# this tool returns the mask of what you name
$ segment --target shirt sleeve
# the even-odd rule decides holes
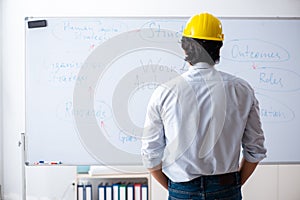
[[[244,158],[249,162],[255,163],[260,161],[266,157],[266,153],[267,151],[265,147],[264,148],[264,143],[265,139],[260,119],[259,110],[259,104],[256,98],[254,96],[254,101],[250,110],[247,122],[242,140],[243,154]]]
[[[164,128],[160,115],[160,105],[154,92],[154,94],[151,98],[148,105],[147,110],[144,127],[143,135],[141,140],[142,142],[141,154],[143,163],[146,168],[152,168],[158,166],[161,162],[163,157],[163,153],[166,145],[165,141],[164,132]]]

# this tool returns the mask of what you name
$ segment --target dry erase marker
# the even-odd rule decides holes
[[[62,162],[60,161],[52,161],[48,164],[55,165],[62,164]]]
[[[45,164],[45,161],[41,161],[43,160],[33,163],[36,165]]]
[[[33,163],[36,165],[45,165],[43,164],[48,165],[46,164],[51,165],[55,165],[62,164],[62,162],[60,161],[42,161],[42,160],[38,162]]]

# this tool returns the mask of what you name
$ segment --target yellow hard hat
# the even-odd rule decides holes
[[[201,39],[218,41],[222,41],[224,40],[224,36],[222,32],[222,25],[219,19],[212,15],[208,13],[202,13],[193,16],[189,19],[183,32],[183,36],[193,38]]]

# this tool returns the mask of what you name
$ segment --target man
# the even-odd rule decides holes
[[[241,187],[251,175],[260,161],[266,156],[266,150],[264,146],[264,135],[261,127],[258,102],[251,87],[246,81],[226,73],[217,71],[213,66],[219,62],[220,47],[222,47],[224,38],[220,20],[207,12],[191,17],[184,30],[181,44],[186,56],[185,60],[190,64],[189,70],[177,78],[159,86],[154,92],[148,104],[141,152],[144,164],[150,171],[153,177],[165,188],[169,190],[169,199],[217,199],[236,200],[241,199]],[[241,145],[243,149],[243,158],[239,164]]]

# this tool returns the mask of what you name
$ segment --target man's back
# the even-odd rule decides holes
[[[214,67],[204,63],[195,66],[191,66],[189,70],[180,77],[161,86],[155,91],[148,108],[148,121],[153,121],[154,118],[161,120],[161,125],[157,126],[159,123],[154,126],[163,128],[166,144],[162,144],[158,154],[163,156],[163,171],[171,180],[180,182],[190,180],[201,175],[222,174],[237,171],[239,162],[240,149],[242,141],[246,150],[244,156],[251,157],[251,156],[258,157],[264,156],[265,149],[255,147],[254,138],[257,140],[257,135],[261,134],[261,143],[263,143],[264,139],[259,120],[258,105],[252,89],[247,82],[240,79],[229,74],[217,71]],[[160,141],[159,136],[151,142]],[[152,135],[151,130],[147,134]],[[164,146],[165,150],[160,153]]]

